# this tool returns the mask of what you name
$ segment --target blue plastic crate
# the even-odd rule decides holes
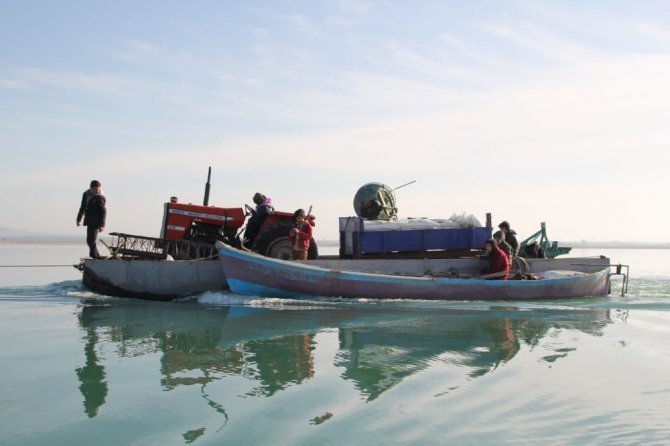
[[[462,228],[441,228],[379,231],[364,231],[363,220],[356,217],[341,217],[340,222],[340,252],[349,255],[398,252],[410,252],[434,250],[457,250],[482,249],[486,240],[492,238],[492,228],[488,227]]]
[[[491,238],[491,228],[454,228],[386,231],[364,232],[359,233],[360,253],[367,253],[406,252],[413,251],[471,249],[478,249],[482,248],[486,240]]]

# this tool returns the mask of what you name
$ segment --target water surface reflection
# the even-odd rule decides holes
[[[264,307],[228,306],[209,306],[195,303],[159,303],[118,300],[91,299],[84,301],[77,316],[84,338],[85,363],[75,370],[83,400],[84,412],[94,418],[103,404],[114,395],[114,386],[105,370],[105,360],[99,351],[107,349],[128,360],[149,354],[157,355],[161,389],[171,391],[181,387],[196,386],[208,405],[222,416],[222,425],[226,424],[233,401],[212,398],[206,389],[209,384],[221,380],[240,378],[252,383],[251,389],[233,397],[271,397],[293,386],[300,386],[325,370],[334,371],[341,382],[352,382],[362,400],[372,401],[407,378],[437,364],[458,368],[470,380],[495,372],[497,368],[513,360],[523,346],[534,347],[557,330],[577,330],[598,337],[611,321],[609,309],[521,308],[510,306],[493,306],[481,308],[464,308],[416,303],[396,305],[326,303],[273,305]],[[335,348],[332,363],[315,367],[315,355],[323,348]],[[322,345],[315,339],[321,333],[336,333],[336,346]],[[550,362],[569,354],[572,349],[558,348],[542,359]],[[187,441],[193,441],[204,433],[204,428],[197,428],[182,434]]]

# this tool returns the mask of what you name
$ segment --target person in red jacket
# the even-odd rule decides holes
[[[304,209],[299,209],[294,212],[293,219],[293,226],[289,234],[289,238],[292,243],[292,256],[293,260],[307,260],[308,252],[313,232],[312,227],[315,225],[313,216],[306,216]]]
[[[485,249],[489,259],[489,266],[484,275],[479,277],[485,279],[507,280],[510,268],[509,260],[507,256],[498,246],[493,239],[485,241]]]

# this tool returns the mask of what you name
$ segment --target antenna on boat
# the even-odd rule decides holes
[[[416,180],[412,180],[412,181],[397,187],[393,189],[393,191],[397,190],[403,187],[407,186],[416,182]]]
[[[205,188],[205,192],[203,202],[203,206],[208,206],[210,189],[211,169],[211,165],[208,170],[207,182],[206,183]]]

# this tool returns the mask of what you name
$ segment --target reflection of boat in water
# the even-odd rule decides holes
[[[439,362],[462,369],[470,379],[482,376],[493,371],[503,364],[513,359],[523,345],[534,346],[553,329],[577,330],[597,336],[601,334],[603,327],[611,322],[608,310],[581,310],[577,311],[544,309],[517,311],[512,307],[502,307],[488,311],[452,309],[435,313],[427,311],[420,317],[382,325],[339,329],[340,349],[336,365],[344,368],[343,377],[355,382],[359,390],[371,401],[403,380]],[[562,351],[545,359],[550,362],[558,356],[565,356],[568,352]]]
[[[221,322],[226,316],[228,308],[222,307],[205,312],[193,305],[173,306],[157,303],[149,305],[140,301],[131,301],[122,305],[115,302],[107,302],[85,301],[79,315],[79,322],[86,335],[85,355],[86,359],[85,365],[76,369],[87,415],[92,418],[97,415],[99,409],[106,401],[109,388],[105,368],[96,351],[96,344],[106,339],[116,344],[118,353],[121,357],[129,357],[162,351],[169,353],[171,345],[178,346],[181,340],[179,333],[189,333],[196,338],[198,344],[217,343],[219,338],[218,333],[212,333],[216,321]],[[163,376],[169,377],[169,367],[161,366]]]
[[[249,317],[262,321],[264,314],[271,314],[271,310],[248,308],[239,308],[231,313],[231,308],[224,306],[205,307],[194,303],[177,304],[131,301],[132,305],[124,302],[118,305],[84,306],[79,316],[82,327],[86,329],[90,339],[98,339],[97,329],[109,330],[111,339],[118,344],[118,351],[121,356],[134,356],[161,352],[161,383],[167,391],[180,385],[205,384],[217,378],[212,376],[243,375],[254,377],[255,372],[262,384],[261,392],[273,393],[290,382],[298,382],[311,374],[310,356],[305,354],[304,345],[307,339],[297,330],[292,332],[285,329],[278,336],[271,326],[265,332],[247,323]],[[278,361],[285,361],[291,364],[302,364],[302,368],[284,379],[286,367]],[[256,367],[252,373],[244,369],[249,357],[255,358]],[[199,370],[203,372],[200,376],[183,376],[182,371]],[[89,356],[96,352],[91,349]]]
[[[192,303],[179,304],[137,301],[99,305],[85,304],[79,315],[80,324],[86,333],[86,364],[77,370],[85,411],[89,417],[95,417],[115,386],[107,381],[105,368],[96,351],[96,344],[102,339],[115,344],[117,353],[123,357],[133,358],[144,355],[160,353],[160,385],[167,391],[183,386],[196,386],[205,403],[221,415],[224,426],[228,419],[226,408],[219,402],[214,401],[204,389],[212,382],[232,376],[242,377],[258,384],[249,394],[253,396],[269,396],[293,384],[299,384],[313,375],[312,354],[312,336],[284,328],[279,336],[272,328],[264,332],[246,322],[248,317],[263,319],[263,314],[271,314],[270,310],[245,308],[234,311],[225,306],[205,306]],[[204,434],[205,429],[201,427],[184,433],[184,439],[192,440]]]
[[[193,303],[174,304],[138,301],[85,302],[78,317],[86,336],[86,364],[76,370],[87,414],[92,418],[115,390],[106,373],[104,359],[96,353],[112,344],[117,354],[130,360],[143,355],[160,354],[160,384],[165,391],[196,385],[201,397],[226,420],[228,416],[221,400],[215,401],[203,389],[218,380],[243,378],[253,389],[233,397],[270,397],[290,387],[303,384],[324,369],[315,368],[314,353],[320,346],[315,336],[335,336],[337,350],[333,364],[320,363],[319,367],[333,367],[342,379],[352,381],[365,400],[372,400],[399,383],[439,362],[461,369],[471,379],[490,372],[516,356],[523,344],[534,346],[553,329],[577,330],[596,335],[610,322],[608,310],[535,309],[493,308],[486,310],[425,307],[350,305],[327,303],[283,307],[281,312],[271,308],[207,306]]]

